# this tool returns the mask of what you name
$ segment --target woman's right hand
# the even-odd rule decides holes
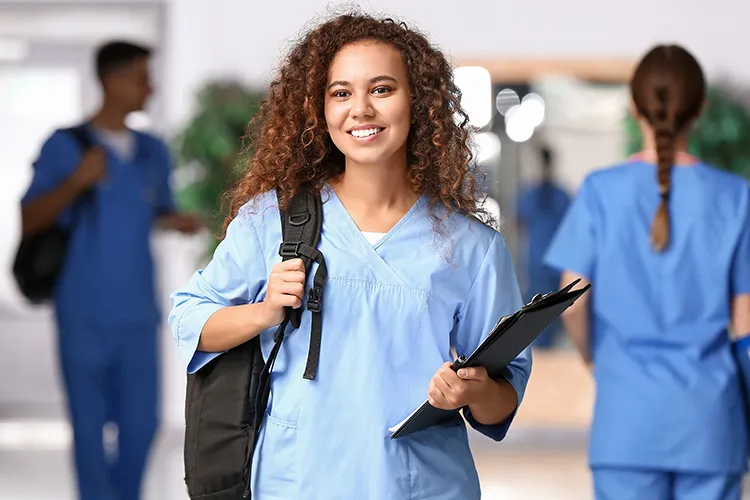
[[[275,264],[269,276],[267,292],[263,303],[266,309],[269,327],[280,324],[285,316],[285,307],[299,308],[302,303],[306,278],[303,261],[299,259],[292,259]]]

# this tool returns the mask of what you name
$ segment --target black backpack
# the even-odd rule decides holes
[[[250,475],[252,458],[259,430],[268,406],[271,372],[283,340],[286,327],[290,322],[295,329],[300,325],[301,309],[287,308],[285,319],[278,327],[274,336],[274,345],[266,363],[263,359],[258,336],[218,356],[194,374],[188,374],[185,411],[186,425],[184,451],[185,479],[191,500],[233,500],[250,498]],[[322,206],[320,194],[303,187],[292,199],[287,212],[281,214],[282,226],[282,241],[279,250],[283,260],[302,258],[308,274],[314,261],[318,265],[308,297],[307,307],[312,313],[310,344],[304,378],[312,381],[316,376],[321,340],[321,301],[327,270],[323,255],[317,248],[322,226]]]
[[[13,268],[14,277],[21,292],[29,301],[35,304],[40,304],[52,299],[58,278],[65,263],[70,235],[70,230],[55,223],[50,227],[37,233],[22,238],[16,253]],[[82,155],[92,147],[93,143],[83,124],[75,127],[63,130],[75,138],[80,147]],[[83,204],[88,203],[92,195],[88,192],[81,195],[79,199],[73,202],[80,208]]]

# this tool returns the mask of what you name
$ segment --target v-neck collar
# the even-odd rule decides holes
[[[356,233],[352,236],[376,253],[378,248],[385,244],[420,208],[425,201],[426,195],[423,193],[412,206],[392,228],[387,232],[383,236],[378,242],[372,245],[357,225],[351,215],[343,204],[330,184],[327,184],[324,189],[328,200],[340,213],[341,217],[350,233]]]
[[[133,146],[132,154],[127,158],[123,156],[114,148],[108,142],[103,136],[100,129],[96,128],[90,120],[86,125],[89,134],[96,144],[105,149],[109,155],[113,157],[120,163],[124,165],[129,165],[138,164],[144,151],[143,144],[141,138],[141,134],[131,129],[126,129],[132,134]]]

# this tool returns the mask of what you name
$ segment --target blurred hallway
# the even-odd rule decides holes
[[[498,446],[479,435],[472,433],[472,445],[475,451],[483,489],[483,498],[495,500],[526,498],[557,500],[585,500],[589,498],[589,480],[581,438],[575,436],[561,443],[562,435],[557,435],[557,444],[540,449],[535,444],[530,448],[530,441],[520,432],[503,444]],[[4,445],[0,449],[0,500],[74,500],[72,473],[67,458],[67,431],[62,425],[40,424],[33,432],[27,423],[28,433],[37,435],[21,446],[18,431],[5,424],[0,426],[0,438]],[[181,433],[173,430],[162,435],[152,461],[145,500],[182,500],[187,498],[182,479]],[[12,440],[11,433],[16,435],[16,446],[10,446]],[[539,470],[546,470],[542,480],[538,474]]]
[[[538,499],[543,500],[592,500],[589,471],[586,466],[584,438],[580,435],[562,432],[542,433],[521,429],[510,435],[505,443],[498,445],[475,433],[470,434],[482,485],[483,499],[492,500]],[[0,448],[0,500],[74,500],[72,476],[67,460],[67,452],[64,448],[65,430],[58,426],[40,426],[35,441],[46,441],[46,447],[17,446],[24,449],[10,449],[6,446]],[[154,456],[147,484],[145,500],[186,500],[182,472],[181,434],[173,430],[162,435]],[[0,437],[6,445],[11,428],[0,426]],[[750,499],[746,486],[745,499]]]

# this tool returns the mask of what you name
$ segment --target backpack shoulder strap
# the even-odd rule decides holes
[[[321,319],[321,312],[323,289],[327,275],[326,263],[322,253],[317,249],[322,228],[322,202],[319,193],[304,185],[295,193],[286,211],[280,211],[282,234],[282,241],[278,249],[283,261],[301,257],[308,277],[313,261],[318,264],[313,280],[313,285],[308,294],[307,307],[312,313],[312,322],[309,351],[304,375],[305,379],[312,380],[316,377],[320,351],[322,326]],[[276,359],[283,341],[287,324],[291,322],[296,329],[300,327],[301,309],[287,308],[285,318],[274,333],[274,344],[259,375],[258,392],[255,402],[255,432],[253,446],[249,447],[244,470],[248,477],[254,448],[269,399],[271,374]],[[250,483],[248,479],[243,498],[249,497]]]
[[[63,131],[73,136],[76,141],[81,149],[81,152],[84,153],[89,149],[94,146],[93,141],[85,123],[76,126],[65,129]]]
[[[85,154],[90,149],[95,146],[95,144],[86,123],[85,122],[78,125],[68,128],[62,130],[71,135],[75,140],[79,146],[81,155]],[[93,189],[90,188],[81,194],[76,204],[77,215],[80,215],[80,211],[86,206],[90,206],[93,202]]]
[[[307,308],[312,314],[312,324],[307,363],[304,375],[304,379],[313,380],[316,376],[319,359],[322,331],[321,313],[322,309],[323,288],[327,277],[327,267],[322,253],[317,249],[322,228],[322,204],[320,193],[307,186],[302,186],[292,198],[287,210],[282,215],[282,242],[278,251],[283,260],[301,258],[308,276],[314,262],[318,264],[313,280],[313,284],[308,293]],[[296,328],[300,327],[301,309],[287,308],[287,319]]]

